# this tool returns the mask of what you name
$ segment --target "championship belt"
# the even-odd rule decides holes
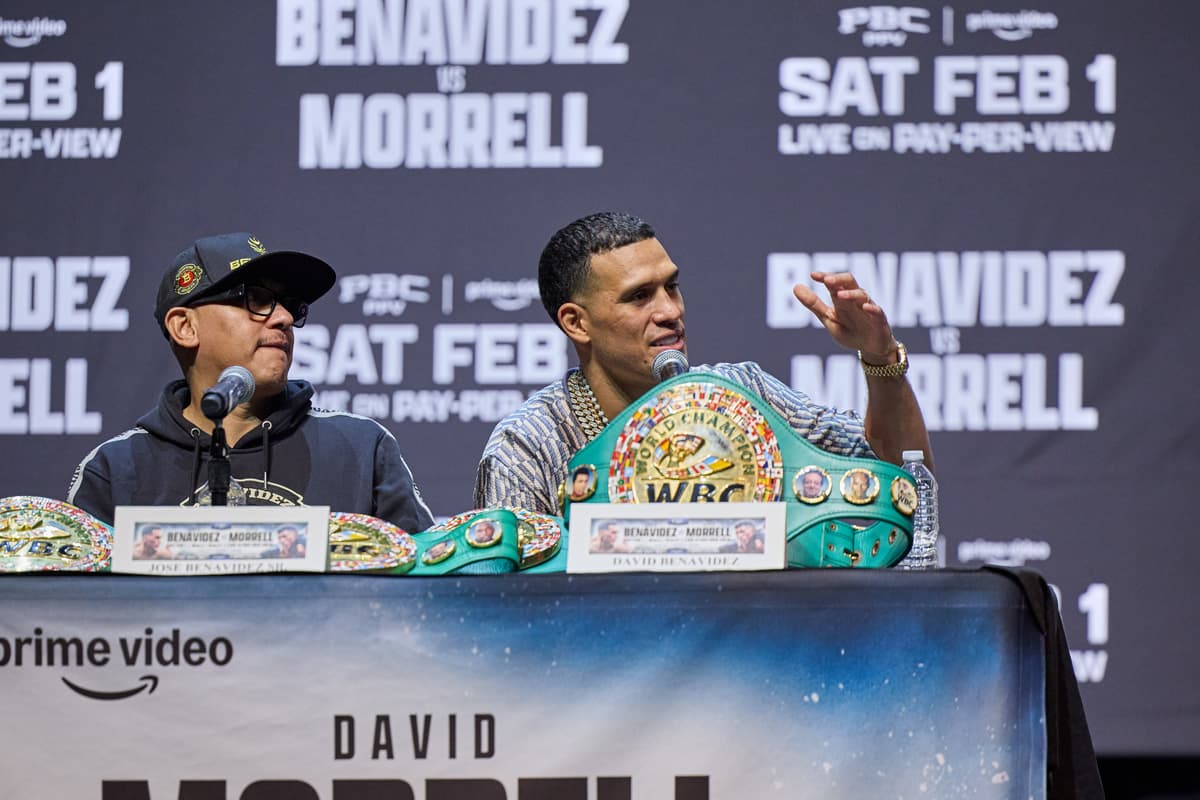
[[[0,572],[81,571],[89,572],[108,571],[111,565],[112,529],[78,507],[59,501],[37,496],[13,496],[0,499]]]
[[[569,519],[572,502],[652,503],[659,502],[787,502],[787,563],[793,567],[888,567],[900,562],[909,550],[917,497],[914,481],[900,467],[879,460],[841,456],[820,449],[797,434],[780,414],[755,393],[722,377],[693,370],[664,381],[628,407],[571,459],[563,492],[563,518]]]
[[[426,576],[430,575],[514,572],[561,572],[565,570],[565,550],[561,547],[562,524],[560,519],[522,509],[503,507],[464,512],[422,532],[410,534],[387,522],[362,514],[331,513],[329,544],[329,572],[371,571],[397,575]]]
[[[403,572],[411,569],[416,563],[417,545],[411,536],[394,524],[368,515],[343,512],[330,512],[328,541],[329,545],[328,572],[392,571]]]

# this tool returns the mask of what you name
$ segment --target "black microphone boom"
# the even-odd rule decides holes
[[[246,368],[239,366],[231,366],[222,371],[217,383],[202,395],[201,410],[208,419],[215,421],[222,419],[237,405],[247,401],[253,396],[255,389],[255,381],[252,375]]]
[[[688,372],[691,368],[686,356],[682,351],[673,349],[660,352],[652,362],[652,370],[657,382],[661,382],[669,378]]]

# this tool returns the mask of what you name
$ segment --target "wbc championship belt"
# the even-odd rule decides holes
[[[779,413],[754,392],[715,374],[693,371],[665,380],[628,407],[570,460],[563,500],[563,517],[569,519],[572,502],[652,503],[667,502],[786,502],[788,566],[796,567],[888,567],[900,562],[910,549],[917,490],[910,476],[897,466],[879,460],[836,455],[814,446],[793,430]],[[589,477],[586,489],[572,485],[572,476]]]
[[[108,571],[111,566],[112,532],[111,528],[78,507],[49,498],[34,496],[13,496],[0,499],[0,573],[15,572],[69,571],[76,572]]]
[[[424,531],[409,534],[388,522],[361,514],[330,513],[329,572],[372,572],[396,575],[430,576],[434,575],[512,572],[561,572],[565,566],[565,552],[561,547],[561,519],[517,508],[498,507],[464,512]]]

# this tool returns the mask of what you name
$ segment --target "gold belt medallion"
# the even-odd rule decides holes
[[[63,502],[37,496],[14,496],[0,499],[0,572],[73,571],[101,571],[110,567],[112,534],[107,526],[81,509]]]
[[[782,460],[776,436],[758,410],[742,394],[713,383],[682,383],[658,393],[632,415],[618,437],[610,462],[609,495],[612,502],[773,502],[781,499],[783,486]]]
[[[333,511],[330,515],[329,536],[329,572],[351,572],[373,570],[407,571],[416,565],[417,545],[411,536],[395,525],[372,516]]]
[[[540,564],[552,558],[559,551],[562,535],[560,526],[553,517],[518,508],[509,508],[518,518],[518,541],[521,552],[519,570]]]

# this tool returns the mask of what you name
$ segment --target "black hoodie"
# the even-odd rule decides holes
[[[289,381],[277,407],[257,429],[247,433],[228,451],[232,478],[245,489],[251,505],[328,505],[332,511],[368,514],[388,521],[411,533],[424,530],[434,524],[430,511],[423,500],[392,433],[372,419],[340,412],[320,411],[311,407],[312,385],[303,381]],[[76,468],[66,500],[111,525],[117,505],[191,505],[207,483],[210,437],[182,416],[191,396],[186,382],[180,379],[166,386],[156,408],[141,418],[133,428],[97,446]]]

